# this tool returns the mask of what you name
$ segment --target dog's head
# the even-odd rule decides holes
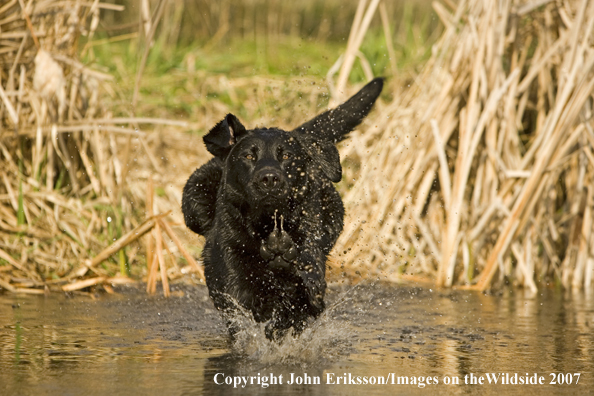
[[[338,150],[335,145],[357,126],[369,112],[382,89],[383,79],[374,79],[345,103],[335,109],[325,112],[290,132],[274,128],[266,128],[247,130],[234,115],[229,114],[204,136],[204,142],[209,152],[225,162],[223,182],[244,200],[252,205],[282,206],[288,199],[303,196],[308,187],[308,178],[326,178],[334,183],[340,181],[342,172]]]

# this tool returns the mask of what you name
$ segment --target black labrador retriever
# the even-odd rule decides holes
[[[216,307],[227,315],[229,330],[233,336],[237,331],[230,320],[238,305],[251,312],[257,322],[267,322],[265,333],[268,339],[279,339],[292,327],[297,334],[303,330],[310,317],[317,318],[324,310],[326,260],[343,227],[344,208],[341,198],[332,184],[340,181],[342,169],[336,143],[341,140],[367,116],[383,87],[383,80],[377,77],[345,103],[314,118],[290,132],[274,128],[246,129],[233,114],[229,114],[203,137],[207,149],[215,157],[190,175],[183,192],[182,209],[186,224],[190,229],[206,238],[203,254],[207,287]]]

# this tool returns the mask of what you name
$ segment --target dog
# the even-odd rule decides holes
[[[190,176],[183,190],[182,207],[185,223],[190,230],[205,237],[205,245],[202,253],[208,290],[216,308],[224,313],[232,337],[239,330],[230,321],[239,306],[252,313],[256,322],[266,322],[265,335],[269,340],[280,340],[292,327],[295,335],[301,333],[311,318],[316,318],[324,311],[325,273],[327,258],[343,228],[344,206],[333,184],[341,180],[342,170],[336,143],[344,139],[369,113],[383,87],[383,78],[375,78],[343,104],[319,115],[290,132],[275,128],[246,129],[234,115],[229,114],[202,137],[207,149],[214,157]]]

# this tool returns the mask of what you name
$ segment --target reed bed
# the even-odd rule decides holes
[[[449,1],[432,3],[445,28],[442,36],[434,46],[431,59],[413,84],[396,92],[394,100],[381,106],[375,116],[341,148],[348,181],[351,185],[345,196],[348,218],[336,250],[345,275],[398,280],[403,277],[429,278],[446,288],[455,285],[481,290],[510,282],[535,292],[539,283],[559,281],[564,287],[591,288],[594,271],[594,244],[592,228],[594,161],[593,99],[594,79],[594,2],[585,0],[531,1],[462,0],[455,4]]]
[[[0,6],[0,222],[0,287],[13,292],[40,294],[56,291],[74,291],[105,282],[105,290],[110,290],[109,284],[127,282],[131,267],[142,247],[138,242],[128,245],[156,226],[162,228],[169,237],[167,241],[176,247],[175,253],[184,253],[192,270],[201,278],[201,271],[161,215],[141,221],[146,217],[142,206],[135,204],[126,183],[132,143],[137,141],[148,151],[145,134],[138,126],[147,123],[186,124],[173,121],[130,117],[125,119],[114,118],[102,99],[113,90],[110,85],[112,76],[86,66],[79,61],[79,42],[82,36],[91,41],[98,25],[101,10],[121,11],[124,7],[100,2],[39,0],[35,1],[10,0]],[[180,268],[176,265],[168,268],[179,273]]]
[[[348,209],[344,229],[329,265],[331,279],[341,275],[352,279],[427,280],[444,287],[459,286],[482,290],[509,282],[535,291],[540,283],[557,281],[567,287],[590,288],[594,274],[593,207],[594,134],[592,116],[594,80],[594,3],[586,0],[491,1],[481,0],[442,1],[432,4],[445,28],[421,74],[412,81],[393,79],[373,114],[341,147],[344,177],[339,186]],[[179,207],[182,188],[189,174],[209,158],[198,135],[187,131],[205,131],[229,112],[235,112],[251,127],[267,125],[291,128],[343,99],[358,88],[349,84],[349,75],[357,61],[370,78],[373,73],[360,49],[371,25],[381,25],[388,52],[393,48],[391,19],[395,8],[377,0],[359,0],[345,53],[327,73],[327,88],[321,79],[213,76],[194,69],[195,52],[184,59],[185,71],[174,70],[156,84],[184,85],[188,94],[175,95],[176,106],[215,96],[193,107],[189,121],[172,120],[170,111],[151,101],[151,78],[143,74],[151,47],[162,37],[178,37],[170,18],[179,18],[169,1],[141,1],[139,24],[134,35],[141,43],[137,69],[116,86],[108,73],[82,64],[78,57],[123,37],[95,38],[101,15],[116,16],[122,7],[96,1],[8,0],[0,8],[0,288],[21,293],[75,292],[98,285],[110,293],[110,285],[142,278],[152,294],[160,281],[167,296],[169,282],[182,279],[200,282],[204,277],[197,261],[202,240],[185,229]],[[204,27],[203,36],[218,40],[239,34],[233,21],[249,20],[223,2],[211,5],[209,18],[220,21]],[[266,25],[270,36],[286,34],[284,22]],[[270,16],[286,5],[270,2]],[[160,118],[136,116],[147,113]]]

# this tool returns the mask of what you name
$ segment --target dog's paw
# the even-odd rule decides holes
[[[263,259],[267,261],[273,260],[275,258],[275,254],[268,245],[265,240],[263,240],[260,249],[260,254]]]
[[[264,242],[263,246],[270,252],[276,255],[281,255],[288,252],[292,248],[295,246],[289,234],[285,231],[281,229],[275,228]]]
[[[267,239],[263,240],[260,249],[260,254],[263,259],[269,262],[269,265],[274,268],[289,268],[292,262],[297,258],[298,254],[295,244],[288,233],[284,230],[275,228],[268,237]]]
[[[276,257],[268,263],[269,267],[273,269],[289,269],[291,266],[291,262],[288,261],[283,258],[283,256],[276,256]]]

